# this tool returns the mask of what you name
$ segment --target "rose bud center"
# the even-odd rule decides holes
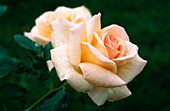
[[[115,59],[123,56],[124,55],[124,51],[125,49],[123,41],[119,38],[113,34],[107,32],[102,35],[102,40],[107,50],[109,57],[109,59]]]

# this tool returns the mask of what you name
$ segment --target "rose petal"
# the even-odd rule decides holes
[[[102,54],[108,58],[109,57],[108,54],[107,50],[102,41],[96,32],[95,31],[94,36],[92,43],[91,42],[92,46],[93,46],[100,51],[101,51]]]
[[[84,21],[86,25],[87,23],[92,16],[91,15],[89,11],[86,7],[83,6],[75,8],[70,8],[62,6],[60,7],[58,7],[55,11],[56,15],[60,15],[61,18],[65,19],[69,16],[71,16],[71,15],[76,17],[74,21],[71,22],[80,22]],[[84,20],[81,21],[78,21],[79,18]]]
[[[131,95],[131,93],[127,87],[128,86],[120,86],[122,87],[109,88],[108,91],[108,96],[107,101],[108,101],[112,102],[117,101],[121,99],[125,98]]]
[[[131,81],[135,77],[142,71],[147,62],[148,61],[144,60],[138,56],[138,54],[136,55],[130,59],[127,60],[126,63],[118,66],[118,72],[117,74],[127,83]]]
[[[31,31],[30,33],[26,32],[24,32],[24,35],[33,41],[39,44],[39,45],[43,45],[47,44],[50,40],[49,38],[44,37],[39,34],[39,31],[37,27],[35,26],[34,26]]]
[[[128,60],[129,59],[133,57],[137,54],[138,48],[136,45],[131,43],[132,42],[124,41],[124,46],[125,44],[124,48],[125,46],[125,55],[122,57],[114,59],[111,59],[118,65],[125,64]]]
[[[99,66],[89,63],[80,63],[79,65],[85,79],[87,80],[94,85],[99,87],[103,87],[107,88],[121,86],[125,84],[125,82],[118,76],[114,73]]]
[[[105,44],[107,50],[109,54],[109,59],[112,59],[116,57],[116,56],[121,52],[117,50],[107,44]]]
[[[58,14],[57,16],[53,11],[49,11],[44,13],[42,15],[36,19],[36,25],[39,31],[40,35],[45,37],[50,38],[50,35],[52,31],[50,24],[50,22],[51,22],[57,19],[58,18]]]
[[[67,21],[60,18],[58,18],[58,19],[50,23],[52,27],[53,30],[51,34],[51,42],[53,47],[57,47],[61,45],[62,44],[68,44],[69,40],[70,28],[74,27],[76,25],[72,23]]]
[[[115,63],[111,60],[110,60],[104,56],[104,55],[100,53],[100,51],[95,48],[90,44],[88,43],[82,42],[81,45],[81,58],[82,62],[87,62],[95,64],[105,68],[115,73],[117,72],[117,67]]]
[[[39,35],[35,35],[30,33],[25,32],[24,35],[25,36],[32,40],[33,41],[40,45],[44,45],[48,43],[49,41],[50,43],[50,39],[44,37]]]
[[[87,37],[88,43],[91,43],[93,38],[93,36],[91,35],[95,34],[93,33],[98,31],[101,30],[101,25],[100,20],[101,14],[100,13],[98,14],[93,16],[89,21],[87,25]]]
[[[48,60],[47,62],[48,70],[51,71],[54,67],[52,60]]]
[[[93,101],[99,106],[103,105],[105,102],[108,96],[107,89],[108,88],[94,87],[93,89],[88,92],[88,94]]]
[[[72,9],[79,15],[77,16],[83,17],[83,19],[86,25],[91,18],[92,17],[89,11],[86,7],[82,6],[80,7],[79,7]]]
[[[103,29],[102,30],[100,34],[102,35],[107,32],[109,32],[109,33],[114,35],[120,38],[125,41],[129,41],[129,38],[124,28],[120,26],[113,24],[115,25],[111,25],[107,27],[106,27]]]
[[[76,90],[81,92],[85,92],[93,88],[93,87],[88,81],[84,79],[82,75],[75,69],[73,65],[71,65],[69,59],[67,49],[68,51],[68,46],[66,45],[61,45],[51,50],[51,57],[54,65],[56,69],[58,75],[61,81],[63,81],[65,78],[69,84]]]
[[[82,34],[83,30],[83,23],[81,23],[71,29],[70,30],[69,45],[69,53],[70,61],[73,65],[78,66],[79,62],[80,64],[81,58],[81,52],[80,39],[83,37],[80,37],[84,34]]]

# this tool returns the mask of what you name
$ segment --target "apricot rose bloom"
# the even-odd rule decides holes
[[[101,25],[100,21],[101,13],[93,16],[89,21],[87,25],[82,22],[78,24],[74,24],[63,19],[59,18],[51,23],[53,31],[52,30],[51,40],[53,48],[51,52],[52,61],[57,71],[57,73],[61,81],[65,80],[76,90],[80,92],[87,92],[91,99],[98,105],[103,105],[105,101],[111,101],[111,102],[119,100],[129,96],[131,93],[126,85],[129,82],[142,71],[147,61],[146,61],[139,57],[138,52],[138,47],[130,42],[129,38],[127,34],[123,28],[117,25],[111,25],[102,29],[101,30]]]
[[[88,21],[91,17],[91,15],[87,8],[86,8],[83,6],[75,8],[59,7],[54,11],[50,11],[46,12],[36,19],[36,24],[32,29],[30,33],[25,32],[24,35],[37,43],[41,45],[44,45],[48,43],[51,39],[51,35],[52,29],[50,25],[50,21],[51,22],[55,20],[60,17],[61,18],[76,24],[82,22],[83,22],[87,23]]]

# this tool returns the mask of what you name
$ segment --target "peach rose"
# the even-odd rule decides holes
[[[65,80],[76,90],[82,92],[87,92],[93,101],[98,105],[103,105],[106,100],[111,102],[119,100],[129,96],[131,93],[126,85],[129,82],[142,71],[147,61],[144,60],[138,56],[138,47],[130,42],[129,38],[127,34],[123,28],[117,25],[113,25],[106,27],[102,29],[101,28],[100,18],[101,14],[100,13],[93,16],[89,21],[87,25],[82,22],[76,25],[63,19],[59,18],[53,22],[51,24],[53,31],[52,30],[51,40],[53,48],[51,51],[51,55],[52,61],[57,71],[57,73],[61,81]]]
[[[44,45],[48,43],[51,39],[51,35],[52,29],[50,25],[50,21],[51,22],[55,20],[60,17],[60,18],[64,19],[68,21],[76,24],[82,22],[82,21],[86,23],[88,22],[88,21],[91,17],[91,15],[87,8],[86,8],[83,6],[75,8],[73,8],[73,9],[65,7],[59,7],[54,11],[50,11],[46,12],[40,16],[40,17],[36,19],[36,24],[32,29],[30,33],[25,32],[24,35],[26,36],[37,43],[41,45]]]

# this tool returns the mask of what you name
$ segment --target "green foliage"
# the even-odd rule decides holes
[[[51,60],[51,56],[50,51],[52,48],[51,42],[48,43],[48,45],[47,43],[43,49],[43,52],[45,60]]]
[[[0,92],[4,95],[6,95],[4,96],[11,99],[15,99],[23,97],[26,93],[26,89],[21,86],[16,84],[9,83],[7,84],[6,84],[1,87],[0,88]]]
[[[6,57],[0,57],[0,78],[2,78],[7,76],[12,72],[13,66],[12,68],[10,58]]]
[[[42,55],[42,45],[39,45],[28,38],[22,35],[15,35],[14,38],[17,44],[24,48],[28,49],[34,53],[38,55]]]
[[[5,5],[0,5],[0,16],[1,16],[7,11],[8,7]]]
[[[37,105],[34,109],[33,107],[32,111],[64,111],[65,105],[65,95],[66,97],[65,92],[65,91],[63,88],[61,91],[60,89],[57,93],[55,92],[50,94],[49,96],[39,103],[39,105]]]
[[[57,75],[55,68],[53,68],[50,73],[51,79],[53,82],[53,87],[56,88],[60,86],[61,84],[59,77]]]

